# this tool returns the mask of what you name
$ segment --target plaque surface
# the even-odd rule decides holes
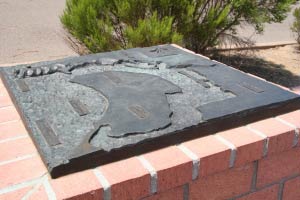
[[[170,45],[163,45],[146,48],[140,48],[69,58],[55,61],[1,68],[1,75],[28,130],[38,149],[40,154],[53,178],[146,152],[152,150],[181,142],[245,124],[300,108],[300,97],[277,86],[244,73],[225,65],[185,51]]]

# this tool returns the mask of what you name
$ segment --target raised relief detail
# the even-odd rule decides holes
[[[170,46],[163,46],[159,47],[156,47],[149,50],[142,52],[146,55],[153,58],[157,57],[161,57],[175,55],[179,54],[179,53],[178,49],[176,49]]]
[[[90,65],[103,65],[101,66],[109,65],[113,66],[119,64],[123,64],[127,67],[133,68],[148,69],[158,69],[158,65],[162,63],[159,61],[145,61],[147,60],[125,59],[101,58],[97,60],[93,60],[89,62],[70,63],[68,64],[56,64],[49,66],[33,67],[29,65],[20,69],[15,70],[14,72],[14,76],[19,79],[42,76],[57,73],[72,74],[72,71],[76,69],[86,67]]]
[[[121,137],[132,134],[141,134],[164,128],[171,124],[170,116],[172,115],[166,95],[167,94],[172,94],[181,92],[182,89],[172,83],[157,76],[147,74],[111,71],[106,72],[102,72],[77,76],[70,80],[71,82],[80,84],[94,89],[102,93],[108,100],[109,104],[105,114],[99,123],[101,126],[108,125],[111,127],[110,137]]]
[[[37,126],[40,131],[48,144],[48,145],[53,146],[55,146],[61,144],[61,143],[58,137],[55,133],[51,126],[49,124],[47,120],[41,119],[42,120],[37,120],[36,123]]]
[[[95,129],[88,133],[79,147],[75,152],[89,151],[94,148],[90,144],[90,139],[97,134],[102,127],[110,126],[109,137],[119,138],[134,134],[142,134],[166,128],[171,124],[171,118],[172,112],[170,109],[166,94],[172,94],[182,92],[180,88],[172,83],[160,77],[147,74],[126,72],[110,71],[102,72],[77,76],[70,80],[71,82],[80,84],[94,89],[102,93],[107,99],[109,103],[108,107],[103,117],[100,121],[95,123]]]

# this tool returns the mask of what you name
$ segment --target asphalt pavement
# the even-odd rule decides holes
[[[300,7],[300,6],[299,2],[298,5],[293,6],[292,10],[288,15],[286,19],[281,23],[279,23],[265,24],[265,29],[263,33],[264,34],[259,34],[255,33],[255,31],[253,27],[249,26],[243,26],[238,29],[238,32],[240,36],[244,37],[249,38],[254,41],[256,45],[261,46],[267,46],[275,44],[285,44],[296,43],[295,36],[291,30],[290,26],[291,27],[294,21],[293,10],[298,7]]]
[[[60,22],[59,18],[65,6],[65,0],[0,0],[0,66],[8,64],[33,62],[37,61],[52,60],[65,57],[77,55],[69,45],[65,38],[65,33]]]

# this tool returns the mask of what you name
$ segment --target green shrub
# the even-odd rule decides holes
[[[139,46],[141,47],[165,43],[173,43],[182,44],[186,47],[194,51],[204,53],[207,48],[213,47],[219,43],[220,39],[227,35],[236,36],[235,26],[242,24],[250,24],[254,26],[258,32],[263,31],[263,23],[280,22],[285,18],[290,6],[296,0],[259,0],[255,1],[251,0],[67,0],[67,6],[61,18],[62,22],[71,33],[80,40],[93,52],[99,52]]]
[[[295,18],[295,20],[291,28],[292,30],[295,34],[296,35],[296,39],[299,45],[300,45],[300,8],[299,8],[295,9],[295,10],[293,14]]]

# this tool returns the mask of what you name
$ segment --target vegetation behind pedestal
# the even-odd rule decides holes
[[[62,23],[73,35],[81,41],[93,52],[99,52],[136,47],[143,47],[166,43],[176,43],[184,46],[198,53],[204,53],[208,49],[216,46],[222,41],[229,39],[236,42],[244,42],[241,38],[237,37],[235,26],[243,24],[250,24],[254,26],[257,32],[262,32],[264,23],[279,22],[285,19],[290,7],[297,0],[260,0],[256,1],[250,0],[67,0],[67,6],[61,18]]]
[[[292,30],[295,34],[296,39],[298,44],[300,45],[300,8],[299,8],[295,9],[295,10],[293,14],[295,18],[295,20],[291,28]]]

